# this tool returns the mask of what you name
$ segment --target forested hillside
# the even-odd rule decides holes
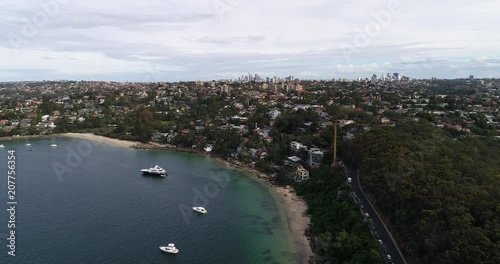
[[[498,141],[473,138],[454,139],[443,130],[423,124],[399,124],[395,127],[375,128],[351,141],[345,141],[342,146],[344,160],[358,166],[362,185],[386,219],[406,256],[409,263],[500,263],[500,145]]]
[[[349,189],[346,183],[346,177],[342,169],[333,170],[329,166],[316,171],[311,179],[296,186],[297,193],[304,197],[308,205],[308,213],[311,217],[311,221],[313,226],[312,231],[315,236],[312,243],[312,247],[315,253],[316,260],[315,263],[360,263],[358,264],[368,263],[373,264],[384,263],[380,246],[373,236],[370,232],[368,225],[349,193]]]

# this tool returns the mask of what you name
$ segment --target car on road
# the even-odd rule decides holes
[[[366,218],[369,218],[369,214],[367,213],[364,214]]]
[[[388,260],[392,260],[392,257],[390,255],[386,255],[386,256]]]
[[[378,239],[378,241],[382,246],[383,242],[381,239]]]

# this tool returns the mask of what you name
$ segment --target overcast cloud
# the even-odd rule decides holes
[[[0,0],[0,81],[29,80],[85,79],[127,81],[163,81],[229,79],[251,72],[266,76],[293,76],[307,79],[356,78],[391,72],[399,72],[403,75],[418,78],[438,77],[443,78],[466,77],[471,74],[481,77],[500,77],[500,15],[500,1],[494,0],[432,0],[356,0],[352,1],[330,0],[188,0],[134,0]]]

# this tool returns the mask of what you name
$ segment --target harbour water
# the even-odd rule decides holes
[[[47,138],[29,141],[35,151],[26,151],[25,141],[2,142],[5,146],[0,152],[0,169],[4,178],[0,180],[0,263],[180,263],[296,263],[293,246],[290,241],[284,218],[268,188],[243,172],[229,168],[211,158],[191,154],[163,151],[144,151],[117,147],[69,138]],[[16,149],[16,239],[15,258],[8,255],[8,233],[7,160],[7,151]],[[140,175],[140,169],[150,167],[156,164],[166,168],[169,175],[165,178]],[[175,255],[160,252],[159,246],[175,243],[180,252]],[[200,215],[188,210],[193,206],[204,206],[209,212],[205,215]],[[54,142],[58,147],[50,147]]]

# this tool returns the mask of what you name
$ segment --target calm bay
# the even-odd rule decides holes
[[[268,188],[244,172],[230,168],[211,158],[198,155],[166,151],[143,151],[66,138],[47,138],[29,141],[35,151],[26,151],[25,141],[12,141],[2,142],[5,146],[0,152],[0,167],[3,177],[0,181],[0,236],[0,263],[214,263],[296,263],[296,255],[285,224],[286,220]],[[7,255],[8,232],[7,191],[7,150],[16,149],[16,257]],[[165,178],[140,175],[140,169],[156,165],[164,167],[170,174]],[[169,243],[175,243],[180,252],[175,255],[160,252],[159,247]],[[206,206],[208,214],[200,215],[186,209],[196,205]],[[58,177],[57,171],[62,169],[69,170]],[[55,143],[58,147],[49,147]]]

